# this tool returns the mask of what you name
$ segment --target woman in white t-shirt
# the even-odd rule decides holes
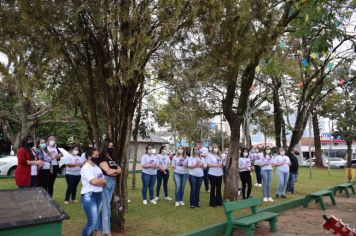
[[[69,150],[70,154],[64,158],[64,163],[66,166],[66,170],[65,177],[67,185],[67,189],[65,195],[65,199],[64,204],[69,204],[69,200],[70,200],[75,203],[77,203],[76,196],[77,188],[80,181],[81,169],[81,168],[85,163],[86,159],[79,156],[79,148],[78,146],[74,146]]]
[[[157,156],[157,158],[159,162],[159,168],[157,171],[157,177],[156,196],[155,200],[156,202],[159,198],[160,190],[162,182],[163,182],[164,193],[165,195],[165,200],[169,200],[167,201],[173,200],[169,197],[168,192],[168,187],[169,173],[170,159],[168,155],[167,154],[167,147],[163,145],[160,149],[159,153]]]
[[[172,164],[171,163],[173,170],[174,168],[174,176],[173,174],[175,186],[175,205],[176,207],[180,206],[184,206],[185,204],[183,200],[184,191],[187,179],[187,161],[188,159],[186,155],[185,149],[183,146],[179,146],[181,147],[178,147],[177,154],[173,157]]]
[[[289,168],[291,164],[289,157],[286,154],[285,156],[285,152],[284,148],[280,148],[279,151],[279,155],[276,156],[273,163],[277,168],[277,190],[276,197],[286,198],[285,193],[288,181],[289,175]]]
[[[92,160],[99,157],[99,153],[96,149],[92,148],[86,152],[86,158],[88,159],[81,169],[81,179],[82,183],[81,196],[81,202],[87,218],[87,223],[84,227],[82,233],[83,236],[92,236],[97,227],[98,221],[102,218],[100,218],[102,207],[102,190],[106,183],[104,176],[101,170]]]
[[[264,155],[261,159],[260,161],[261,171],[262,180],[263,194],[263,201],[265,202],[270,201],[268,202],[272,202],[274,201],[271,196],[271,186],[273,170],[273,154],[272,156],[270,147],[267,146],[265,150],[265,154]]]
[[[204,173],[203,169],[207,167],[207,165],[205,161],[200,155],[200,151],[198,147],[194,147],[192,156],[188,158],[188,164],[189,174],[188,178],[190,185],[191,189],[190,196],[190,207],[193,208],[200,207],[199,203],[200,195],[200,189],[202,184]]]
[[[154,199],[154,188],[157,177],[157,170],[159,167],[159,162],[156,155],[155,156],[156,150],[150,145],[149,144],[146,148],[146,154],[141,157],[141,164],[142,170],[141,177],[143,185],[142,188],[142,192],[143,204],[147,206],[147,190],[149,190],[150,203],[153,204],[157,204],[157,203]]]
[[[240,177],[242,184],[242,195],[243,199],[248,199],[250,196],[252,188],[251,169],[251,160],[249,156],[249,153],[247,148],[243,148],[241,151],[241,154],[239,160],[239,171]]]
[[[212,153],[210,153],[207,159],[207,164],[209,168],[208,174],[211,187],[210,192],[210,206],[214,207],[218,206],[222,206],[222,195],[221,190],[223,171],[223,161],[220,152],[218,144],[214,144],[212,148]]]

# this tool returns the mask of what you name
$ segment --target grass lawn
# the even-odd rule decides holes
[[[208,206],[209,200],[209,194],[205,193],[203,185],[201,195],[201,208],[197,209],[191,209],[187,206],[183,207],[175,208],[173,201],[168,202],[160,199],[158,205],[142,205],[141,194],[141,182],[139,177],[137,190],[129,190],[129,197],[131,201],[128,212],[126,214],[126,233],[123,235],[173,235],[184,232],[191,231],[213,224],[221,222],[225,220],[224,212],[222,207],[212,208]],[[314,168],[312,179],[309,179],[309,172],[308,168],[301,168],[296,185],[296,194],[286,196],[290,199],[300,197],[308,193],[327,188],[346,181],[345,169],[333,169],[329,177],[327,169],[322,169]],[[80,204],[76,204],[64,205],[63,202],[66,185],[64,178],[60,178],[56,181],[54,198],[71,218],[63,223],[63,235],[73,236],[80,235],[86,219]],[[14,180],[10,179],[0,179],[0,189],[4,189],[15,188]],[[171,197],[174,198],[174,185],[172,176],[169,181],[169,192]],[[187,182],[184,198],[186,204],[189,205],[189,182]],[[252,195],[262,197],[262,189],[253,187],[252,191]],[[276,190],[276,176],[274,172],[272,188],[273,197]],[[262,207],[274,204],[284,200],[276,199],[274,203],[263,203]],[[253,185],[255,182],[255,176],[253,172]],[[128,182],[131,187],[131,177]],[[161,189],[161,196],[164,190]],[[79,186],[78,192],[81,190]]]

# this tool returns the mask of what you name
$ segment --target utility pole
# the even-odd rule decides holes
[[[312,163],[311,148],[311,131],[312,121],[312,117],[310,113],[309,116],[309,140],[308,144],[309,142],[309,148],[308,146],[309,150],[309,179],[312,179]]]
[[[221,140],[222,142],[221,151],[224,152],[224,137],[223,122],[223,115],[221,112],[220,117],[221,132]]]

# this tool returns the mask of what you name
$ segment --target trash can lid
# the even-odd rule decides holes
[[[54,202],[48,193],[42,188],[24,188],[22,189],[0,190],[0,229],[5,229],[18,227],[23,226],[27,226],[53,222],[65,220],[70,218],[58,204]]]

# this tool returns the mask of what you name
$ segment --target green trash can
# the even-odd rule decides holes
[[[43,188],[27,188],[24,189],[0,190],[0,236],[62,236],[62,221],[70,218],[53,200]]]

